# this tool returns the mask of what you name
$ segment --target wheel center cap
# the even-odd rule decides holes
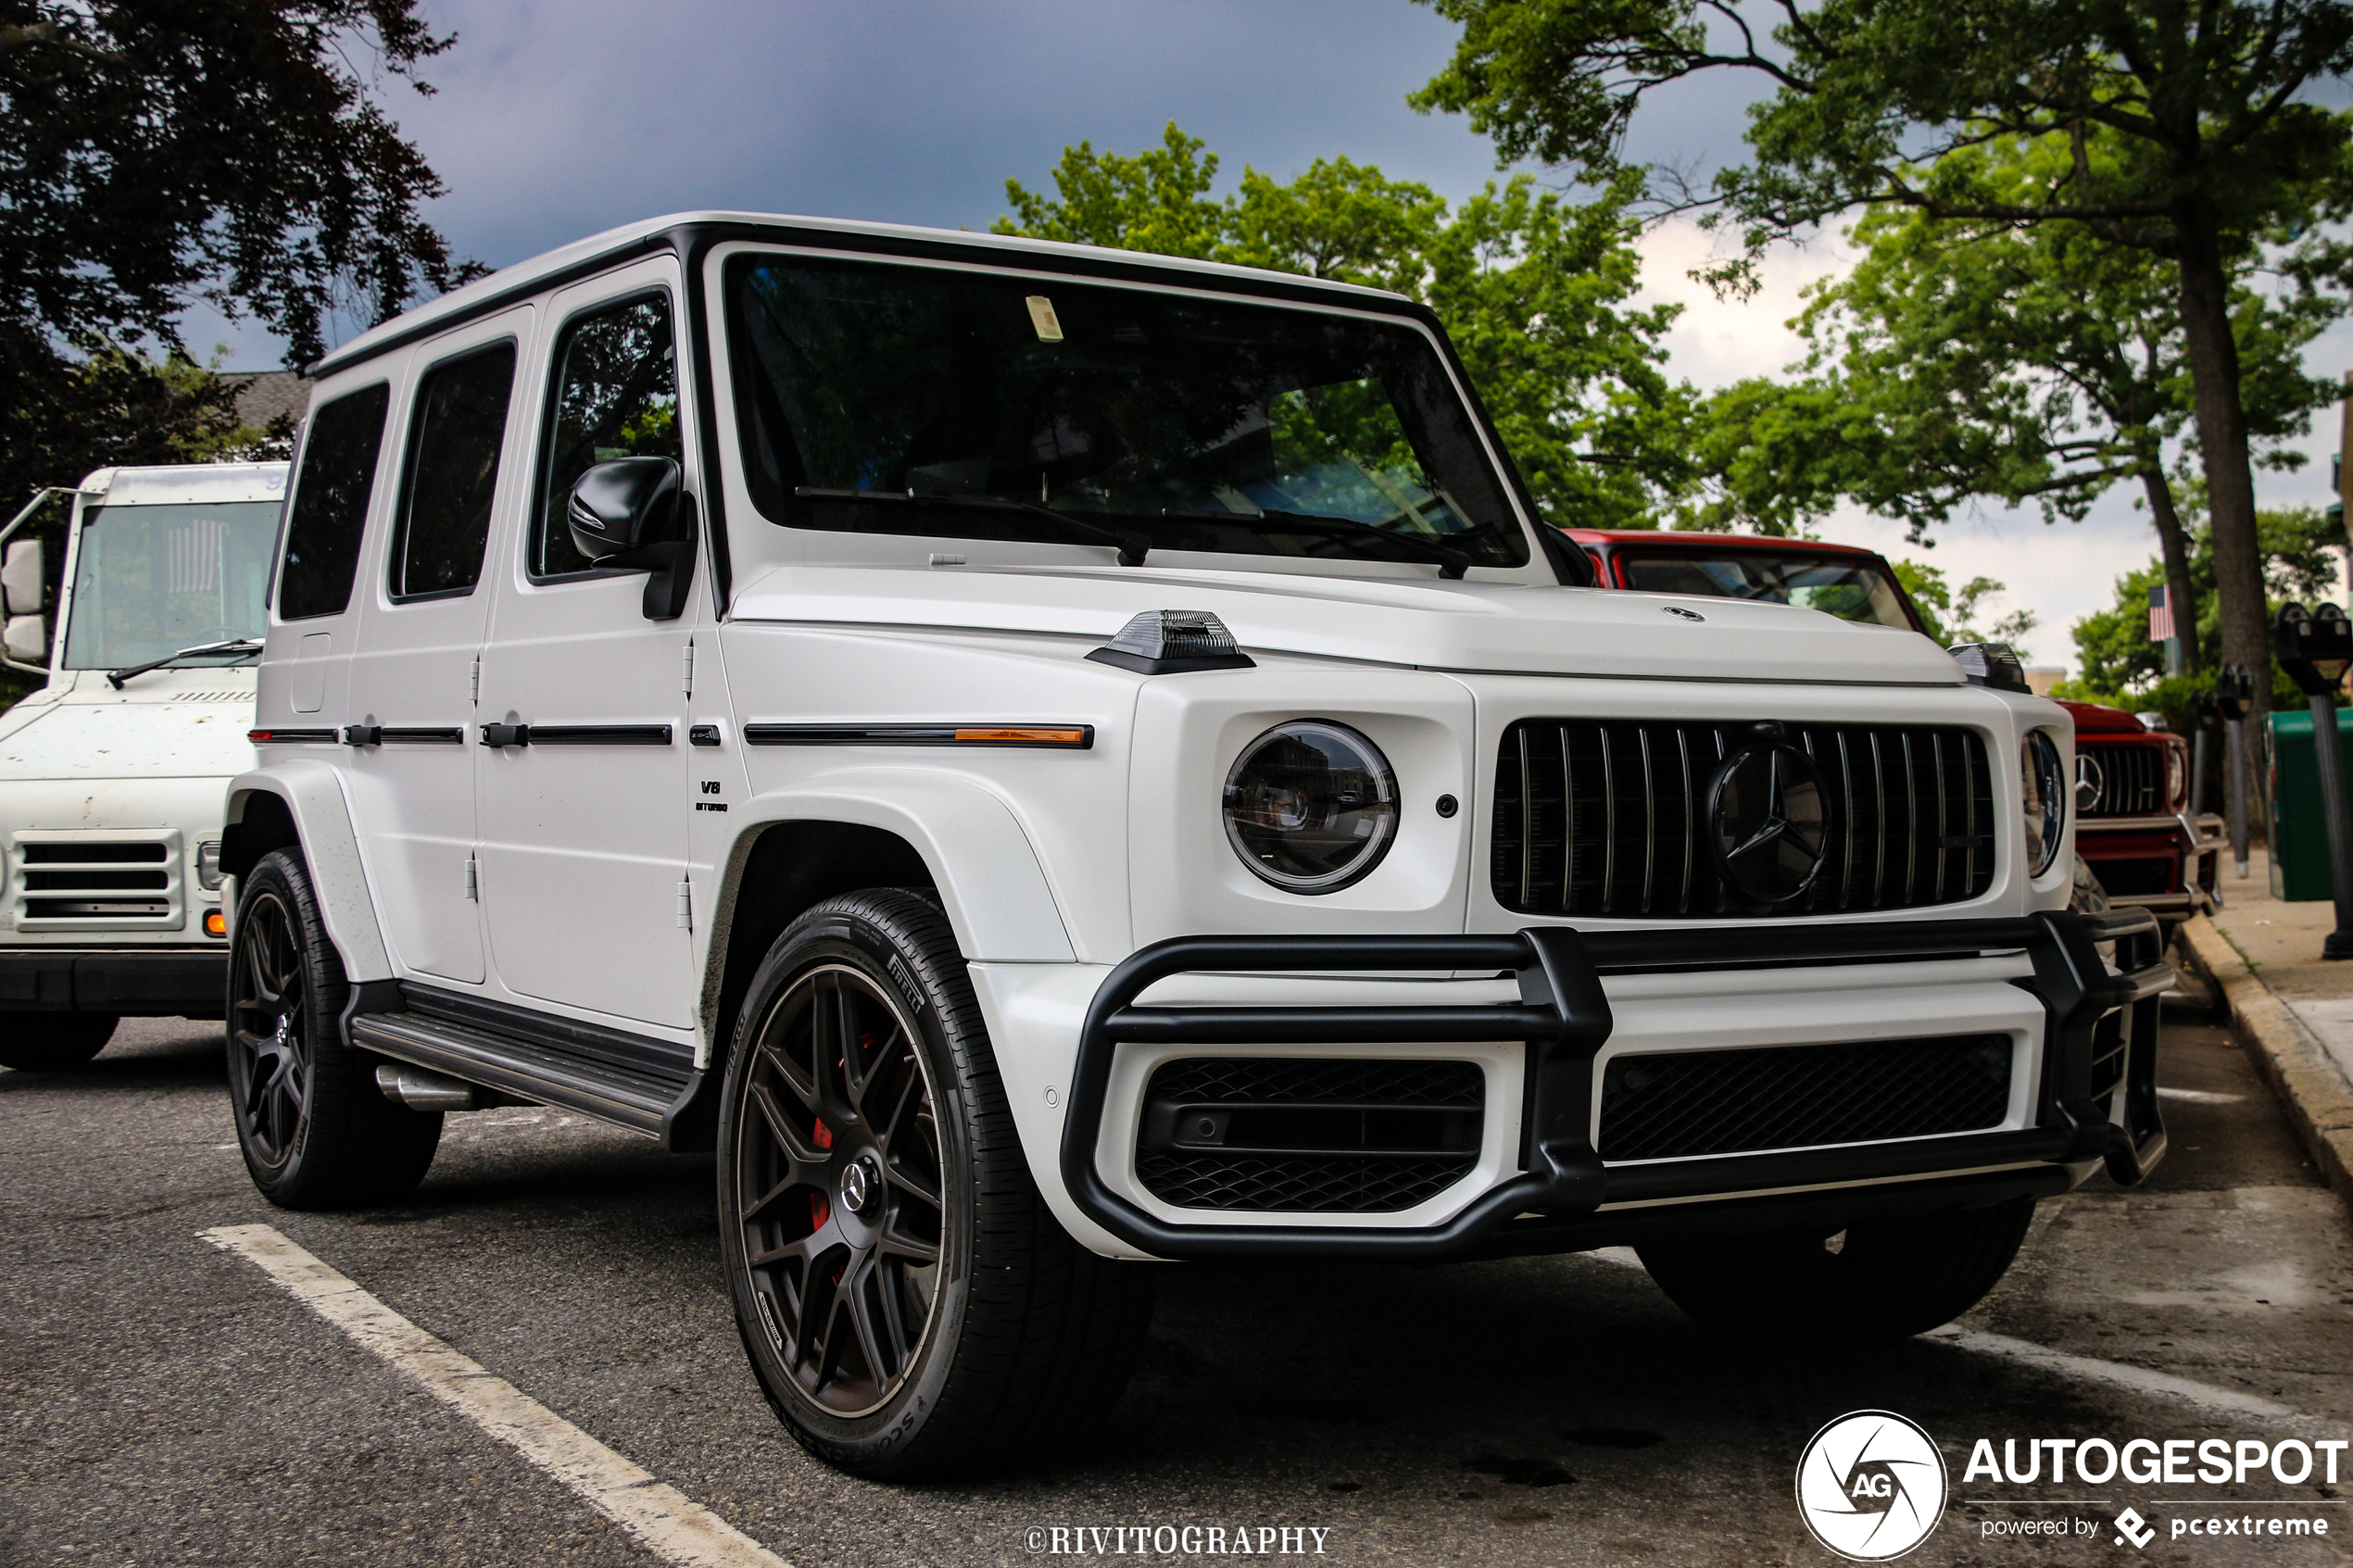
[[[871,1157],[861,1157],[845,1168],[840,1182],[840,1195],[843,1205],[851,1212],[862,1216],[877,1204],[882,1185],[881,1176]]]
[[[273,1045],[282,1049],[286,1045],[291,1030],[291,1015],[282,1014],[277,1022],[273,1035]]]

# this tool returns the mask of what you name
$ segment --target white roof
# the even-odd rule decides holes
[[[1280,282],[1365,299],[1399,300],[1394,293],[1285,272],[1145,253],[974,232],[865,221],[747,212],[697,211],[658,217],[603,232],[496,271],[378,325],[323,356],[309,373],[369,357],[387,342],[447,318],[459,317],[484,299],[526,291],[537,281],[641,240],[689,224],[730,224],[786,227],[849,235],[908,238],[997,252],[1008,259],[1024,255],[1105,259],[1214,278]]]
[[[249,501],[280,501],[283,495],[290,465],[283,462],[114,468],[96,470],[84,479],[79,489],[111,505],[220,504]]]

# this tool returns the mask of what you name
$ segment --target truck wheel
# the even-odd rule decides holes
[[[1637,1248],[1642,1261],[1660,1288],[1692,1317],[1714,1330],[1744,1337],[1834,1344],[1902,1338],[1948,1323],[1981,1300],[2005,1274],[2027,1234],[2035,1200],[2028,1197],[1989,1206],[1859,1223],[1830,1236],[1818,1232],[1654,1243]]]
[[[1029,1173],[963,959],[939,909],[910,891],[880,888],[826,900],[780,935],[749,985],[728,1064],[723,1098],[718,1178],[723,1248],[740,1335],[770,1404],[800,1445],[833,1465],[874,1478],[909,1478],[997,1467],[1038,1456],[1077,1436],[1118,1398],[1143,1343],[1156,1278],[1148,1265],[1102,1260],[1076,1245],[1047,1209]]]
[[[0,1013],[0,1066],[24,1071],[61,1071],[82,1066],[95,1057],[110,1039],[120,1017],[107,1012],[42,1012]]]
[[[237,1135],[248,1172],[263,1196],[281,1207],[305,1210],[394,1201],[412,1191],[431,1163],[442,1129],[442,1115],[410,1110],[386,1100],[372,1082],[375,1060],[343,1044],[338,1022],[349,992],[339,956],[326,935],[305,865],[283,849],[263,857],[243,885],[231,947],[228,1003],[228,1067]]]

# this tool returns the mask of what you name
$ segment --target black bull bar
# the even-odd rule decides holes
[[[1589,1219],[1605,1203],[1657,1205],[1681,1199],[2040,1167],[2044,1192],[2070,1186],[2095,1162],[2124,1185],[2137,1184],[2165,1151],[2155,1079],[2157,995],[2172,982],[2155,918],[2137,909],[2104,915],[2045,912],[2014,918],[1662,932],[1531,927],[1515,934],[1414,936],[1206,936],[1168,939],[1139,950],[1116,967],[1099,988],[1082,1025],[1060,1157],[1070,1197],[1087,1216],[1126,1243],[1160,1258],[1195,1260],[1276,1256],[1426,1261],[1523,1249],[1504,1239],[1516,1222],[1540,1229]],[[1614,973],[1951,959],[2022,950],[2033,972],[2011,981],[2043,1004],[2045,1045],[2032,1126],[1822,1149],[1604,1166],[1591,1142],[1594,1060],[1614,1028],[1601,977]],[[1444,1224],[1421,1228],[1315,1225],[1168,1224],[1130,1202],[1103,1182],[1095,1157],[1117,1046],[1523,1042],[1528,1047],[1519,1173],[1483,1194]],[[1517,1004],[1318,1007],[1136,1007],[1136,998],[1156,982],[1182,972],[1256,971],[1512,971],[1521,989]],[[2097,1073],[2121,1048],[2125,1069],[2111,1091],[2121,1115],[2103,1110]],[[1606,1244],[1591,1227],[1569,1245]],[[2098,949],[2113,944],[2114,972]]]

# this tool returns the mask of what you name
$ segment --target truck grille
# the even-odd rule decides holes
[[[1604,1160],[1629,1161],[1815,1147],[1982,1130],[2000,1125],[2007,1112],[2013,1049],[2009,1035],[1986,1034],[1883,1042],[1629,1055],[1613,1058],[1603,1071],[1598,1152]]]
[[[1994,801],[1986,748],[1977,733],[1957,727],[1876,725],[1789,725],[1785,738],[1810,757],[1821,780],[1827,829],[1823,866],[1807,893],[1769,911],[1749,905],[1730,887],[1717,867],[1706,810],[1710,784],[1721,763],[1749,743],[1748,725],[1542,719],[1517,721],[1505,732],[1499,750],[1490,881],[1498,902],[1518,913],[1642,917],[1801,914],[1909,908],[1974,899],[1990,887],[1994,871]]]
[[[2079,739],[2079,754],[2091,758],[2100,771],[2101,780],[2096,798],[2079,812],[2084,818],[2153,815],[2164,810],[2165,759],[2162,746],[2136,745],[2102,745]]]
[[[1459,1061],[1196,1058],[1164,1062],[1148,1082],[1136,1167],[1139,1180],[1151,1194],[1176,1208],[1253,1211],[1391,1212],[1415,1207],[1465,1177],[1478,1162],[1485,1077],[1478,1064]]]
[[[74,929],[175,927],[181,923],[182,885],[176,836],[133,840],[59,835],[38,838],[17,837],[9,844],[7,858],[8,899],[21,929],[53,927]]]

